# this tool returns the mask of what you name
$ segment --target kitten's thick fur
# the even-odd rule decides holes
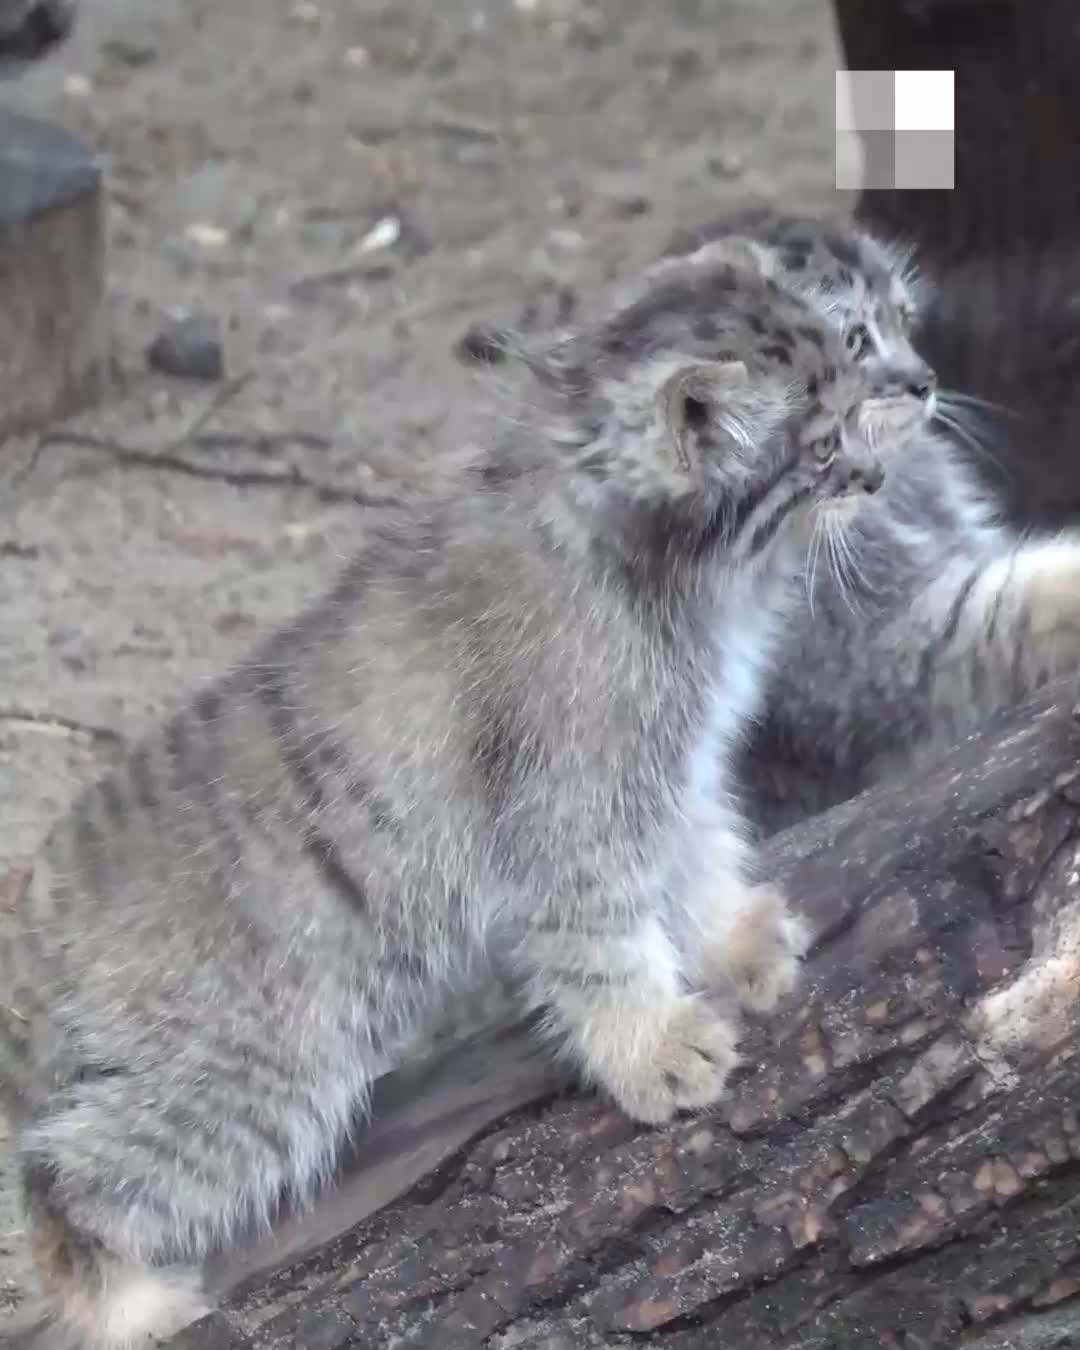
[[[943,424],[919,431],[893,463],[882,491],[864,503],[847,529],[833,568],[823,558],[808,576],[813,604],[799,609],[785,632],[767,702],[767,716],[742,757],[743,776],[754,789],[755,814],[770,829],[849,797],[934,745],[957,739],[995,711],[1029,696],[1052,677],[1076,671],[1080,662],[1080,531],[1039,539],[1023,536],[1001,523],[994,502],[971,467],[964,433],[965,402],[938,390],[935,409]],[[919,309],[928,303],[928,286],[911,275],[911,252],[888,245],[858,227],[763,211],[738,215],[682,237],[673,252],[731,235],[750,236],[771,258],[771,273],[788,284],[826,293],[834,324],[850,356],[864,364],[874,379],[926,384],[929,375],[915,348]]]
[[[814,307],[712,250],[664,269],[635,303],[531,362],[554,421],[530,417],[448,491],[378,524],[329,597],[147,740],[52,833],[15,911],[16,938],[0,945],[0,1071],[16,1107],[30,1229],[49,1311],[48,1345],[120,1348],[172,1330],[200,1311],[198,1265],[210,1251],[268,1223],[282,1203],[303,1203],[326,1178],[375,1077],[403,1057],[423,1013],[497,937],[554,1040],[634,1117],[653,1122],[716,1100],[736,1059],[737,1005],[766,1009],[794,983],[804,930],[777,895],[751,888],[751,858],[727,789],[733,742],[758,699],[765,663],[815,504],[878,485],[881,473],[866,443],[869,382],[852,372]]]

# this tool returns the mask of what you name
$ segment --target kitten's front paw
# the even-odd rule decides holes
[[[700,1109],[721,1098],[727,1078],[737,1063],[737,1025],[731,1018],[723,1016],[704,999],[682,997],[675,1001],[653,1035],[638,1039],[636,1058],[621,1063],[616,1072],[603,1074],[608,1086],[620,1107],[633,1118],[651,1124],[668,1121],[680,1110]],[[628,1029],[623,1026],[622,1035],[626,1038]]]
[[[758,1012],[768,1011],[797,986],[802,960],[810,944],[811,932],[805,921],[791,910],[781,891],[770,885],[755,887],[730,927],[705,953],[706,980],[711,985],[718,975],[729,980],[742,1007]]]

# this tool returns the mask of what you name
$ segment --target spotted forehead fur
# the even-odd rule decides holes
[[[596,351],[602,367],[613,374],[668,351],[715,361],[742,361],[751,372],[768,369],[786,371],[792,383],[801,385],[812,376],[821,382],[833,379],[840,354],[829,326],[809,299],[788,289],[770,274],[767,254],[748,239],[711,241],[687,256],[664,260],[647,274],[644,289],[607,318],[597,334]]]
[[[681,234],[671,244],[667,256],[686,255],[708,244],[739,236],[755,241],[763,252],[772,252],[775,267],[795,285],[817,289],[826,307],[842,317],[857,312],[885,324],[893,315],[906,325],[926,303],[926,284],[915,272],[912,249],[885,242],[859,226],[756,208]]]

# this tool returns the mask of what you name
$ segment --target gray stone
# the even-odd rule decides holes
[[[166,375],[183,378],[210,381],[223,379],[225,372],[224,350],[219,321],[214,316],[194,315],[170,323],[164,327],[147,349],[147,360],[151,367]]]

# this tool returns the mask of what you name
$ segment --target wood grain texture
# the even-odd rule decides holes
[[[83,406],[97,394],[102,345],[101,310],[104,287],[104,233],[100,170],[87,150],[60,130],[0,109],[0,438],[40,427]]]
[[[178,1338],[173,1350],[394,1345],[457,1350],[517,1346],[563,1350],[623,1344],[649,1331],[675,1350],[961,1345],[987,1327],[1073,1298],[1080,1289],[1080,885],[1080,728],[1067,687],[1058,698],[1005,716],[937,762],[773,839],[768,862],[810,916],[817,936],[801,1000],[747,1036],[745,1065],[721,1109],[663,1130],[643,1130],[594,1097],[551,1098],[551,1079],[534,1084],[540,1104],[485,1133],[420,1186],[289,1268],[236,1288],[219,1312]],[[508,1073],[530,1042],[506,1032],[485,1074],[495,1117]],[[380,1120],[383,1147],[416,1112],[426,1084],[414,1082]],[[350,1184],[363,1189],[361,1162]]]

